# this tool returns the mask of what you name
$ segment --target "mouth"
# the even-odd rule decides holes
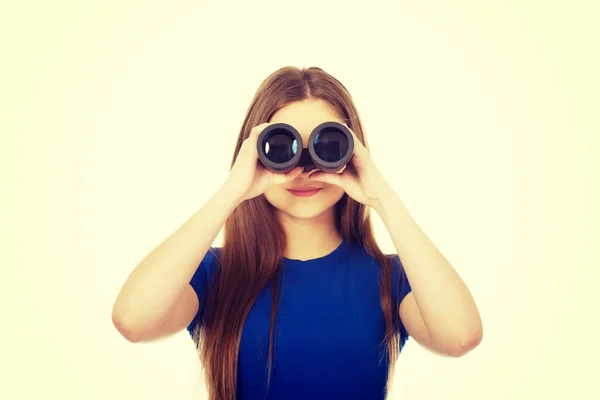
[[[293,188],[285,189],[294,196],[303,197],[309,197],[314,195],[318,193],[323,188],[313,187],[297,187]]]

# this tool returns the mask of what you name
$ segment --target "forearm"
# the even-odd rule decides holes
[[[481,321],[476,304],[468,289],[459,275],[413,219],[399,197],[391,188],[387,188],[373,207],[380,216],[388,230],[408,277],[420,313],[432,339],[443,346],[450,348],[458,344],[464,346],[482,330]]]
[[[181,226],[146,256],[133,270],[124,284],[116,300],[113,310],[113,318],[129,330],[141,332],[159,323],[164,318],[175,303],[188,283],[230,214],[239,202],[233,188],[226,184],[219,188],[209,200]]]

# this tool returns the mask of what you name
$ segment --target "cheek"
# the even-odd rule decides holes
[[[345,193],[343,189],[335,185],[329,185],[319,193],[319,204],[326,208],[330,207],[334,205],[342,198]]]
[[[285,197],[287,194],[284,189],[282,189],[276,186],[271,186],[265,191],[264,195],[267,201],[274,206],[282,205],[285,201]]]
[[[338,186],[334,185],[328,185],[325,190],[327,195],[331,197],[334,197],[341,198],[345,192],[344,191],[343,189]]]

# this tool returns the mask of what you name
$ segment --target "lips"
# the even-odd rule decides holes
[[[287,189],[289,193],[290,193],[295,196],[300,197],[309,197],[314,195],[318,193],[322,188],[314,187],[308,187],[304,186],[302,187],[296,187]]]
[[[319,190],[322,188],[314,187],[308,187],[305,186],[301,187],[296,187],[290,188],[287,190],[300,192],[305,191],[314,191]]]

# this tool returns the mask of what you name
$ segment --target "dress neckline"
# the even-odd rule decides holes
[[[307,264],[311,264],[317,262],[327,261],[338,256],[338,255],[342,253],[346,246],[346,240],[342,239],[341,243],[331,252],[323,256],[310,259],[306,260],[302,260],[284,257],[284,262],[292,264],[300,264],[302,265]]]

